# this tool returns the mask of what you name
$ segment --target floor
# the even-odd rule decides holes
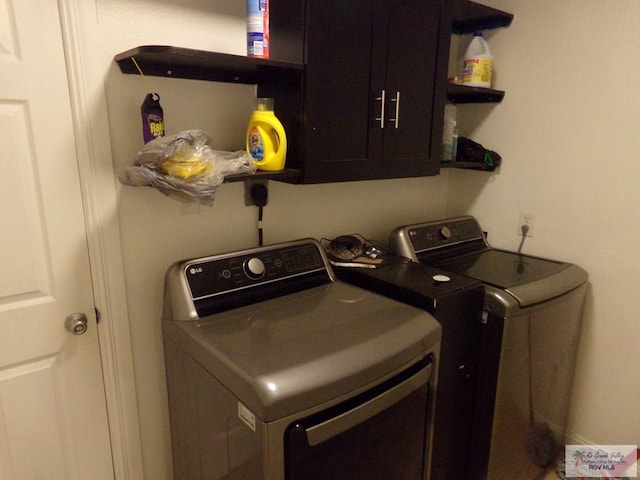
[[[547,473],[543,478],[542,476],[542,480],[558,480],[559,478],[553,469],[547,472]]]

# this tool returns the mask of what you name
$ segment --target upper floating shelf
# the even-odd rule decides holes
[[[513,19],[513,15],[509,13],[467,0],[454,2],[453,13],[453,26],[452,30],[454,34],[467,34],[477,31],[508,27],[511,23]]]
[[[256,58],[169,46],[140,46],[114,56],[116,61],[122,73],[129,74],[140,74],[133,61],[133,57],[145,75],[200,80],[247,84],[256,84],[274,81],[283,82],[297,77],[303,70],[303,65],[299,64]]]

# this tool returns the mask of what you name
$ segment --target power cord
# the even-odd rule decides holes
[[[517,253],[520,254],[524,244],[527,234],[529,230],[529,225],[523,224],[521,227],[522,237]]]
[[[251,188],[251,196],[255,204],[258,208],[258,242],[259,246],[263,246],[263,229],[262,225],[263,215],[263,207],[267,206],[268,200],[268,189],[267,185],[255,183]]]

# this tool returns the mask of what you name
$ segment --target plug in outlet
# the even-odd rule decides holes
[[[256,185],[260,185],[264,186],[264,194],[268,195],[268,180],[248,180],[244,182],[245,186],[245,197],[244,195],[245,206],[255,206],[256,202],[254,196],[255,191],[254,188]],[[265,202],[269,201],[265,196]]]
[[[518,227],[518,237],[523,235],[522,227],[526,225],[528,228],[526,235],[526,237],[533,237],[536,220],[536,214],[532,213],[520,212]]]

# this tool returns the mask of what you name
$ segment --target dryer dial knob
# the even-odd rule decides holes
[[[246,260],[243,266],[243,270],[248,277],[252,279],[259,279],[263,277],[265,272],[265,265],[261,258],[253,257]]]
[[[451,238],[452,234],[451,230],[445,225],[440,228],[438,232],[441,239],[443,240],[447,240]]]

